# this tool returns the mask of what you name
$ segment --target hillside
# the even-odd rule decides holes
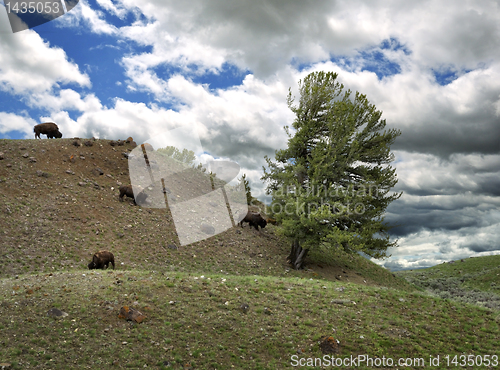
[[[230,238],[218,234],[202,243],[180,248],[171,217],[165,209],[151,209],[134,206],[130,198],[121,203],[118,198],[118,187],[122,184],[128,184],[128,162],[124,154],[132,149],[132,145],[112,146],[108,140],[96,140],[91,147],[73,145],[73,139],[47,140],[0,141],[0,152],[4,153],[4,159],[0,161],[0,178],[2,189],[2,204],[1,221],[4,226],[1,238],[2,245],[9,246],[2,253],[2,257],[9,262],[0,273],[3,277],[23,273],[45,272],[85,268],[93,253],[100,249],[108,249],[115,253],[120,271],[132,268],[181,271],[195,269],[218,272],[223,268],[229,268],[230,273],[243,273],[249,268],[258,273],[267,273],[268,265],[263,271],[262,260],[269,261],[271,266],[278,265],[278,255],[285,253],[281,244],[273,242],[274,250],[261,250],[263,244],[268,242],[267,238],[241,230],[229,230]],[[225,264],[228,257],[232,259],[232,264]]]
[[[3,228],[0,234],[0,242],[3,247],[0,255],[4,261],[8,261],[0,271],[0,277],[11,277],[18,274],[78,270],[85,269],[93,254],[102,248],[114,252],[120,270],[139,269],[162,271],[194,271],[205,273],[251,274],[280,276],[287,273],[303,276],[304,272],[289,271],[286,261],[290,246],[290,242],[274,234],[275,227],[271,224],[261,233],[249,229],[248,225],[242,229],[238,227],[185,247],[180,247],[172,218],[166,209],[137,207],[127,197],[123,203],[118,198],[120,185],[129,183],[128,161],[126,155],[135,147],[122,141],[120,146],[109,140],[90,140],[92,146],[83,145],[88,139],[79,139],[80,146],[73,145],[74,139],[51,140],[0,140],[0,151],[3,155],[0,164],[1,207],[0,218]],[[308,273],[329,278],[399,287],[409,287],[402,279],[394,279],[392,274],[363,259],[350,257],[330,264],[310,264]]]
[[[449,298],[466,303],[477,304],[482,306],[496,309],[500,309],[500,255],[493,256],[473,257],[456,261],[452,261],[424,269],[397,272],[396,275],[404,278],[409,282],[420,288],[428,291],[442,298]]]
[[[129,182],[126,154],[132,150],[132,144],[114,145],[108,140],[92,140],[92,146],[75,146],[72,139],[52,140],[0,140],[0,223],[0,254],[3,263],[0,272],[0,365],[15,369],[69,369],[122,368],[201,369],[283,369],[292,367],[294,359],[319,358],[326,354],[344,358],[366,355],[376,358],[423,358],[428,366],[431,357],[448,354],[498,355],[497,346],[500,336],[500,317],[496,311],[435,298],[416,290],[413,285],[359,256],[347,256],[339,252],[321,260],[321,251],[313,251],[306,271],[293,271],[286,263],[291,241],[279,236],[278,226],[269,225],[260,233],[248,227],[235,227],[205,240],[181,247],[168,210],[140,208],[129,199],[118,201],[118,186]],[[93,252],[106,248],[115,254],[116,270],[87,270]],[[118,317],[123,306],[135,308],[146,316],[143,322],[126,321]],[[53,318],[47,315],[56,308],[67,313],[66,317]],[[326,367],[310,364],[299,368],[318,369]],[[407,364],[406,369],[421,368],[417,363]],[[360,364],[358,368],[374,368]]]

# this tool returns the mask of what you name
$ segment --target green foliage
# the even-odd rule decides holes
[[[276,151],[276,162],[267,157],[268,171],[265,167],[263,179],[268,182],[267,192],[273,196],[271,211],[282,224],[284,234],[298,239],[305,249],[325,244],[330,248],[341,248],[349,252],[360,251],[377,258],[385,257],[387,247],[396,246],[396,242],[390,242],[387,232],[390,228],[384,221],[383,213],[390,203],[400,197],[401,193],[389,194],[390,189],[397,183],[395,169],[388,164],[395,159],[389,147],[401,133],[395,129],[385,130],[386,121],[381,119],[382,112],[367,100],[366,96],[357,92],[353,96],[350,90],[344,91],[343,85],[336,81],[337,73],[313,72],[299,83],[300,99],[296,106],[290,90],[287,103],[296,116],[292,126],[293,134],[285,127],[289,137],[287,149]]]
[[[249,182],[246,177],[246,174],[243,174],[240,180],[240,186],[244,187],[246,196],[247,204],[247,205],[251,205],[254,198],[252,197],[251,193],[251,189],[249,183]]]
[[[173,146],[166,146],[168,147],[158,149],[157,152],[168,157],[170,157],[179,161],[185,163],[189,165],[193,165],[193,163],[196,159],[194,152],[190,150],[186,149],[184,149],[181,151],[177,148]]]
[[[500,261],[500,255],[488,256],[470,258],[449,263],[440,264],[427,269],[399,271],[396,274],[418,287],[429,291],[442,298],[447,298],[471,304],[479,304],[489,308],[500,309],[500,269],[499,265]]]

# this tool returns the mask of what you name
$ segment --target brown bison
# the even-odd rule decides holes
[[[253,226],[257,230],[259,230],[258,226],[259,226],[264,229],[267,224],[267,221],[258,213],[248,212],[244,218],[239,222],[240,226],[243,227],[243,222],[248,222],[251,228]]]
[[[48,139],[55,138],[62,138],[62,134],[59,130],[58,126],[54,123],[50,122],[45,122],[47,123],[42,123],[34,126],[34,128],[35,138],[39,138],[40,140],[40,134],[46,134]]]
[[[93,255],[93,259],[92,260],[88,265],[89,270],[96,269],[104,269],[104,267],[108,268],[110,262],[112,265],[115,270],[114,256],[111,252],[107,251],[99,251]]]
[[[119,197],[120,201],[123,201],[123,197],[126,196],[133,199],[134,200],[134,204],[143,204],[146,202],[147,194],[145,194],[143,190],[138,193],[136,197],[134,197],[134,193],[132,185],[121,185],[119,189],[120,194]]]

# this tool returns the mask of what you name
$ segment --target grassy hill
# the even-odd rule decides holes
[[[399,276],[404,278],[409,282],[422,289],[427,290],[442,298],[449,298],[467,303],[476,304],[495,309],[500,309],[500,255],[475,257],[445,263],[425,269],[408,271],[402,271],[395,273]]]
[[[180,247],[171,216],[165,209],[142,208],[118,199],[118,186],[129,182],[127,154],[132,148],[131,144],[112,146],[109,140],[92,140],[92,146],[75,146],[73,138],[53,140],[0,140],[0,223],[0,254],[3,263],[0,272],[0,362],[17,369],[122,368],[225,369],[291,369],[294,359],[320,358],[327,353],[342,357],[368,355],[374,358],[423,358],[428,366],[429,357],[448,354],[497,355],[500,319],[497,311],[429,296],[399,277],[359,256],[330,255],[326,261],[320,258],[321,251],[313,251],[306,271],[293,271],[286,262],[291,242],[278,235],[276,226],[270,225],[260,233],[247,227],[235,227],[203,241]],[[85,269],[93,253],[101,249],[113,251],[117,264],[116,270],[90,271]],[[117,318],[122,306],[134,307],[147,316],[143,322],[136,323]],[[46,313],[55,306],[69,315],[55,320]],[[322,368],[311,364],[302,368]],[[405,368],[421,368],[414,364]],[[360,364],[359,368],[374,368]]]

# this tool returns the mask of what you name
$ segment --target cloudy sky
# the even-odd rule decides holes
[[[5,7],[0,6],[0,138],[33,138],[33,124],[49,121],[57,122],[65,137],[92,137],[122,139],[132,135],[138,144],[172,128],[189,125],[200,137],[205,150],[212,155],[237,161],[251,181],[254,195],[260,195],[264,186],[260,181],[264,155],[273,156],[276,149],[286,147],[287,136],[282,128],[294,119],[286,104],[288,88],[297,91],[297,81],[313,70],[338,71],[340,81],[351,90],[363,93],[381,110],[389,128],[399,128],[402,132],[393,147],[399,182],[395,190],[405,192],[388,210],[387,221],[400,225],[391,231],[401,246],[392,251],[392,257],[379,263],[391,269],[424,267],[463,257],[500,253],[500,6],[498,1],[423,1],[243,0],[239,1],[205,0],[180,1],[158,0],[82,0],[67,14],[30,30],[12,34]]]

